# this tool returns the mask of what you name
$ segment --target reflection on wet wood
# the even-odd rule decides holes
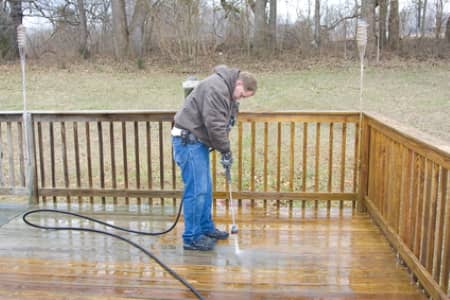
[[[331,299],[426,299],[411,283],[407,271],[396,262],[395,255],[378,228],[373,224],[368,215],[345,209],[291,210],[282,208],[278,211],[261,208],[247,208],[243,206],[239,211],[237,219],[240,234],[231,236],[229,240],[218,242],[214,251],[208,252],[184,251],[180,242],[184,224],[179,224],[174,231],[161,237],[126,235],[151,251],[199,290],[208,299]],[[0,299],[190,299],[194,296],[183,286],[160,267],[137,250],[120,241],[91,233],[35,230],[26,226],[19,217],[0,228]],[[95,206],[86,211],[87,205],[83,205],[81,210],[75,202],[70,207],[74,211],[83,211],[108,222],[138,230],[157,231],[170,226],[177,208],[170,206],[150,207],[142,205],[138,207]],[[58,217],[47,214],[31,219],[43,225],[77,226],[103,228],[69,217]],[[217,227],[229,230],[230,217],[224,203],[219,203],[214,210]],[[60,209],[68,208],[61,204]]]

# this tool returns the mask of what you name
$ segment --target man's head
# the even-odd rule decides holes
[[[257,83],[256,79],[253,74],[252,74],[248,72],[240,72],[236,84],[233,94],[233,98],[236,100],[253,96],[255,93],[257,89]]]

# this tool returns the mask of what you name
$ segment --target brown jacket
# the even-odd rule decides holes
[[[188,130],[194,134],[199,140],[208,146],[214,148],[222,153],[230,151],[230,144],[228,134],[231,119],[236,117],[238,110],[238,105],[233,98],[233,93],[240,70],[221,65],[214,68],[214,73],[200,82],[197,86],[186,99],[182,107],[175,116],[175,126],[179,128]]]

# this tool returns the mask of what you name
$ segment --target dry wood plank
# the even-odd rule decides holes
[[[420,240],[421,243],[420,248],[421,249],[420,254],[420,261],[422,265],[426,267],[426,258],[429,250],[427,241],[429,232],[429,224],[428,220],[430,212],[431,204],[431,199],[432,165],[432,161],[425,159],[425,181],[424,186],[423,197],[424,205],[423,203],[422,222],[422,230]]]

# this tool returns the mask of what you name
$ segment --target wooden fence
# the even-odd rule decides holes
[[[429,142],[375,115],[364,113],[362,119],[362,139],[359,139],[360,114],[356,112],[296,112],[252,113],[242,112],[237,127],[231,133],[232,149],[235,160],[233,167],[233,198],[252,207],[272,205],[279,209],[316,209],[321,207],[329,211],[334,208],[354,207],[361,201],[421,284],[433,299],[447,299],[450,258],[450,203],[448,194],[450,159],[450,151]],[[0,113],[0,194],[12,194],[31,195],[34,202],[95,203],[125,205],[133,204],[158,206],[177,205],[182,193],[182,186],[178,169],[172,159],[170,129],[174,111],[91,112],[34,112],[23,122],[22,113]],[[214,199],[226,199],[228,191],[218,153],[211,152]],[[27,168],[32,169],[34,176],[27,181]],[[31,151],[31,163],[27,166],[26,152]],[[24,127],[31,129],[24,135]],[[24,143],[26,135],[30,140]]]

